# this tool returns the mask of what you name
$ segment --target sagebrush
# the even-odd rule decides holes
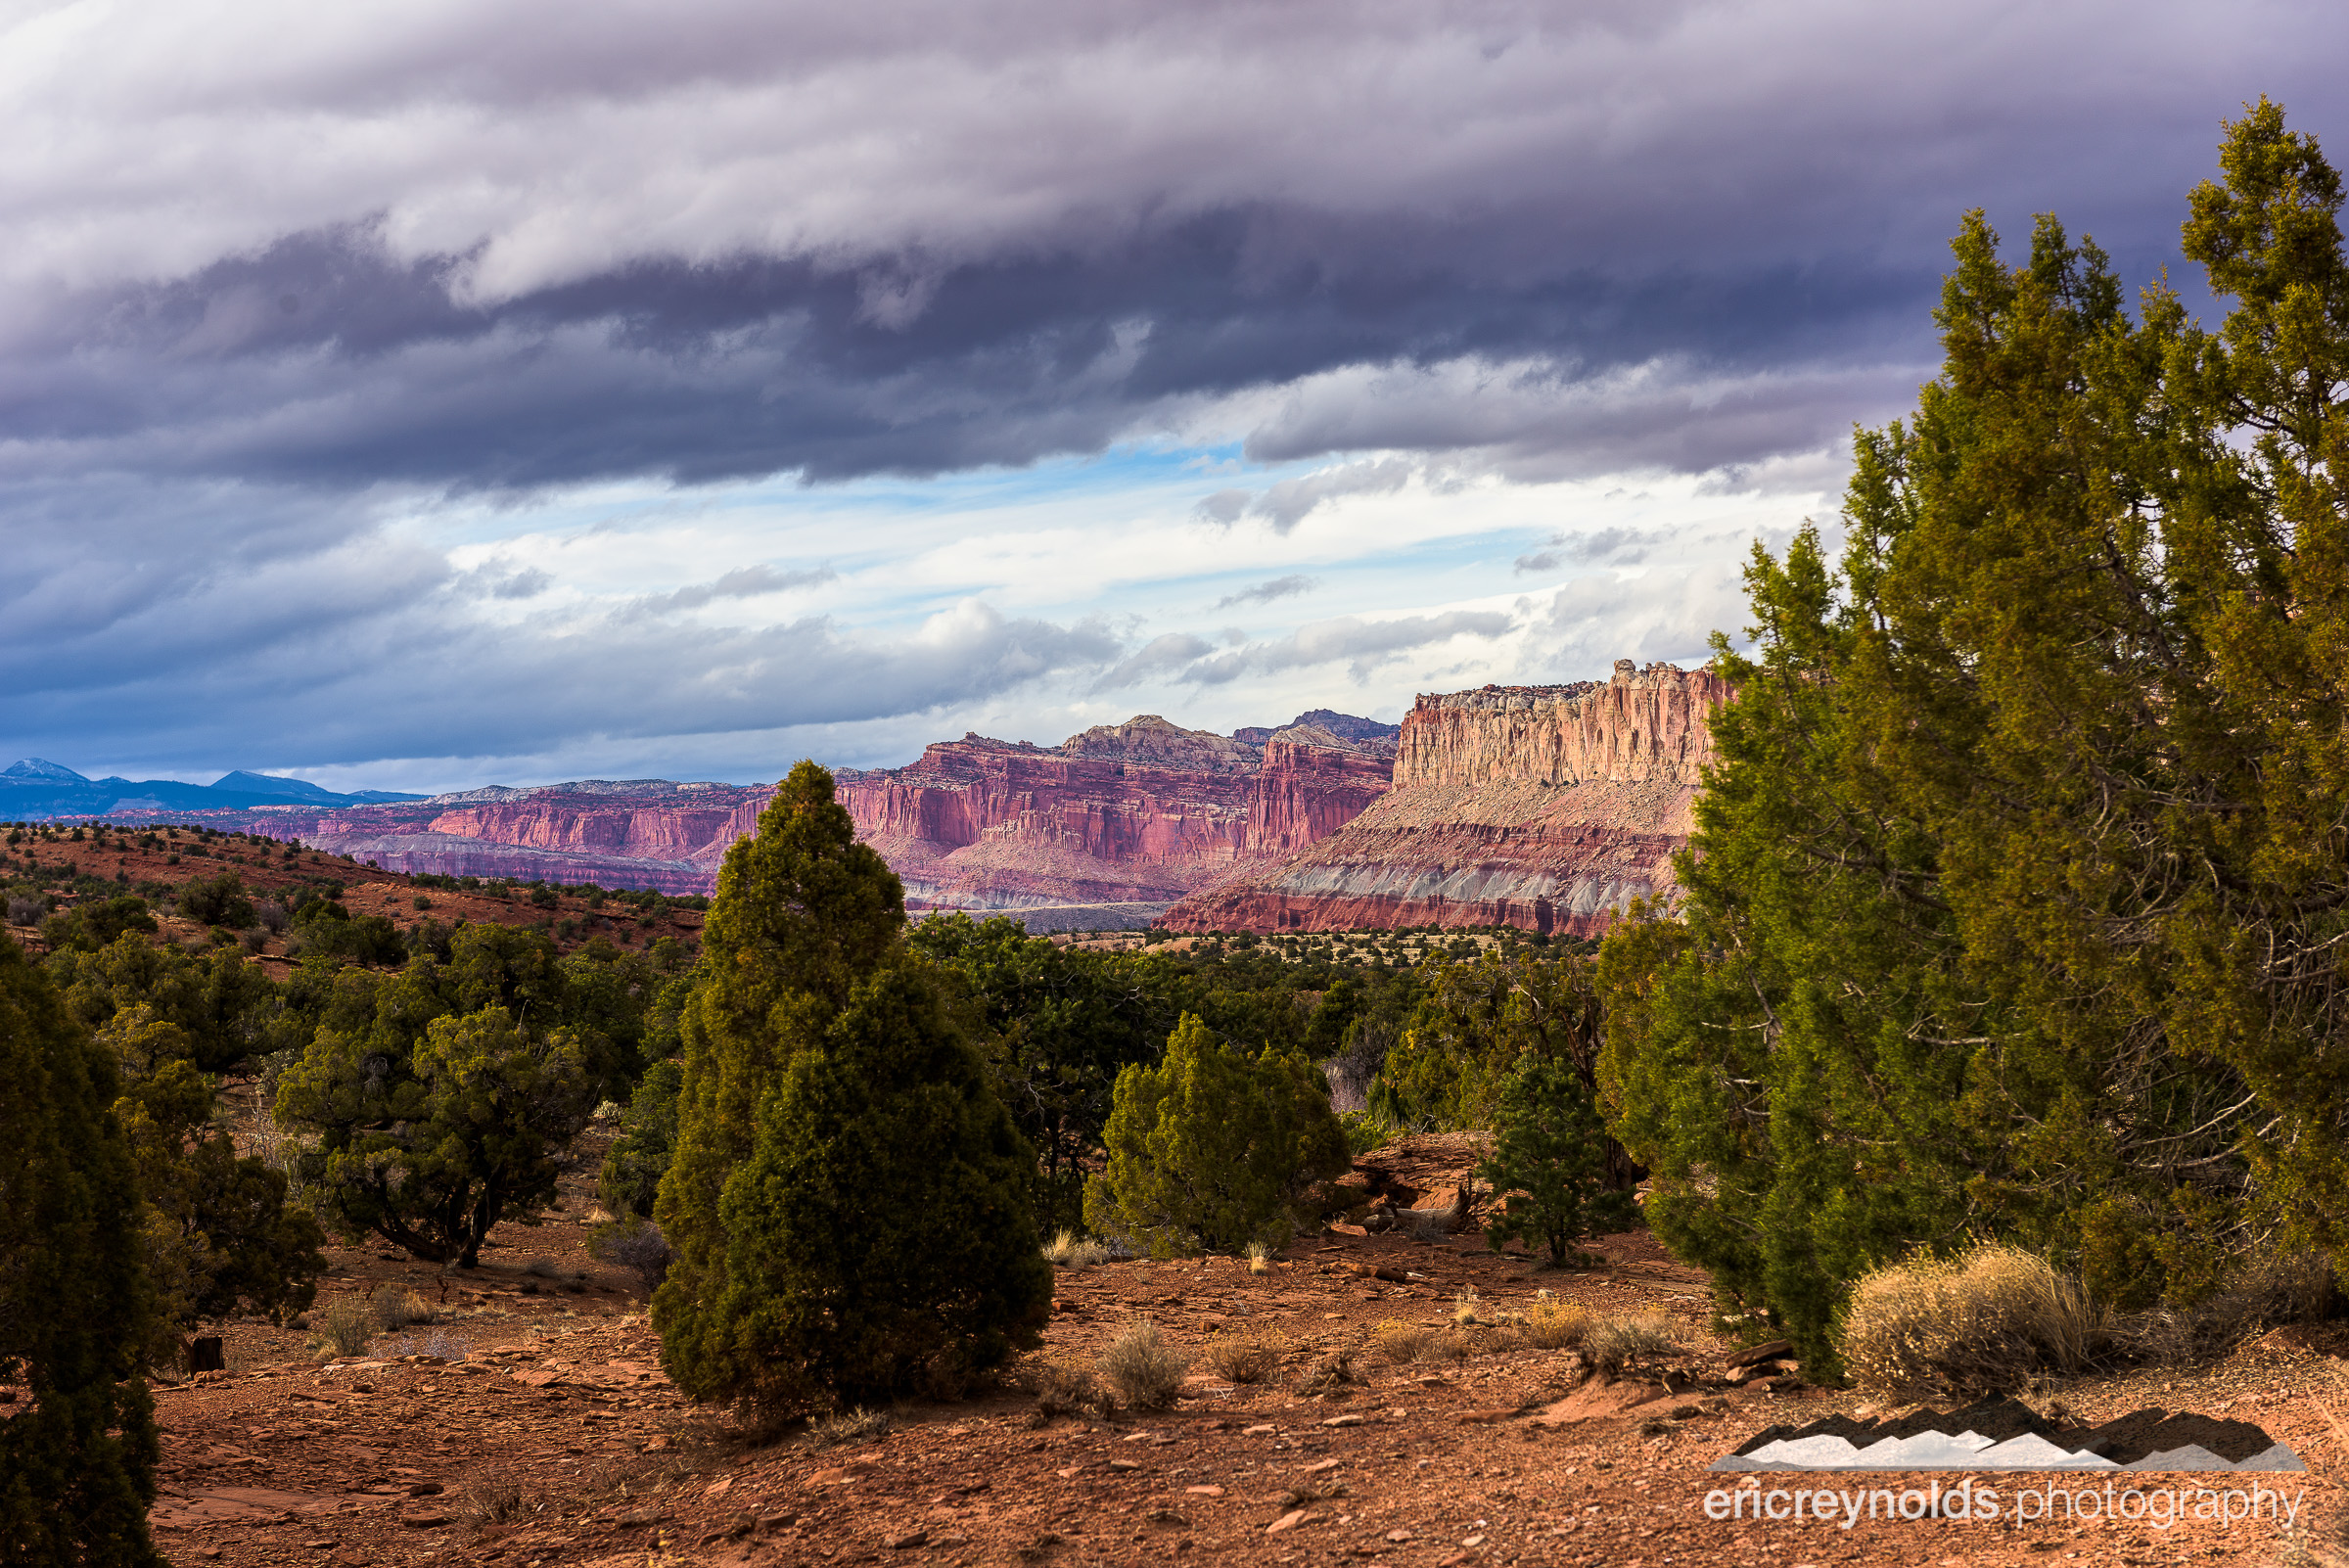
[[[1126,1406],[1137,1410],[1160,1410],[1174,1402],[1188,1368],[1188,1358],[1163,1338],[1154,1322],[1145,1319],[1120,1332],[1099,1359],[1101,1373]]]

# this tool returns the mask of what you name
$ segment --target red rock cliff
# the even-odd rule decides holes
[[[1150,715],[1118,726],[1101,726],[1049,749],[978,738],[933,745],[905,769],[841,774],[842,796],[864,836],[904,879],[909,899],[939,906],[1008,909],[1052,904],[1165,904],[1236,872],[1269,866],[1347,822],[1387,789],[1393,761],[1383,745],[1356,746],[1316,729],[1280,730],[1262,748],[1179,727]]]
[[[935,744],[904,769],[837,772],[838,792],[863,838],[887,857],[915,903],[985,909],[1114,903],[1148,906],[1128,913],[1137,919],[1232,873],[1268,867],[1340,827],[1387,789],[1394,760],[1391,741],[1350,742],[1313,725],[1279,729],[1263,746],[1189,730],[1148,715],[1120,725],[1094,727],[1052,749],[978,738]],[[585,781],[531,789],[484,789],[409,804],[326,810],[293,807],[208,814],[395,870],[710,893],[727,847],[754,830],[770,789],[654,781]]]
[[[1730,694],[1713,673],[1620,662],[1609,682],[1536,688],[1496,688],[1418,699],[1399,737],[1394,789],[1340,829],[1270,870],[1238,875],[1177,904],[1157,924],[1177,931],[1346,930],[1405,926],[1512,924],[1542,931],[1595,933],[1632,899],[1670,891],[1672,854],[1687,841],[1702,767],[1712,760],[1709,719]]]

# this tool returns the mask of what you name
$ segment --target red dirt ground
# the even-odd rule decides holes
[[[736,1565],[858,1563],[1048,1565],[1374,1561],[1408,1568],[1493,1563],[1764,1565],[2325,1562],[2340,1517],[2335,1477],[2349,1453],[2325,1411],[2344,1379],[2340,1360],[2289,1333],[2191,1376],[2151,1372],[2066,1387],[2063,1402],[2092,1422],[2152,1404],[2255,1420],[2302,1453],[2311,1474],[2262,1478],[2305,1493],[2303,1545],[2286,1545],[2274,1525],[1874,1523],[1715,1523],[1701,1512],[1705,1493],[1746,1480],[1704,1468],[1763,1427],[1861,1407],[1849,1392],[1723,1386],[1727,1345],[1706,1335],[1703,1282],[1639,1232],[1602,1242],[1603,1267],[1553,1275],[1467,1237],[1443,1245],[1343,1232],[1296,1243],[1267,1277],[1234,1260],[1127,1261],[1062,1274],[1043,1358],[1088,1361],[1122,1328],[1144,1315],[1194,1356],[1219,1334],[1268,1335],[1290,1348],[1276,1379],[1237,1388],[1195,1366],[1182,1398],[1163,1413],[1041,1420],[1033,1398],[1013,1393],[896,1409],[887,1436],[819,1450],[796,1435],[758,1444],[678,1399],[664,1377],[634,1282],[584,1258],[582,1212],[600,1148],[583,1148],[563,1209],[538,1227],[502,1226],[484,1268],[450,1284],[454,1319],[424,1329],[466,1340],[461,1362],[375,1358],[320,1367],[262,1324],[230,1331],[231,1371],[158,1395],[165,1448],[157,1540],[174,1563],[253,1564]],[[1380,1320],[1445,1326],[1470,1284],[1489,1314],[1523,1310],[1542,1288],[1604,1314],[1662,1313],[1690,1335],[1695,1389],[1576,1385],[1571,1353],[1508,1347],[1506,1336],[1475,1332],[1467,1359],[1384,1364],[1365,1343]],[[326,1294],[402,1280],[436,1296],[439,1271],[371,1251],[343,1252]],[[1302,1374],[1335,1349],[1352,1348],[1355,1382],[1308,1395]],[[584,1279],[551,1283],[522,1271],[530,1257]],[[1363,1266],[1404,1269],[1405,1283],[1366,1278]]]

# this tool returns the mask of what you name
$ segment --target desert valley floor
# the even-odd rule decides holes
[[[1043,1357],[1087,1360],[1131,1318],[1149,1316],[1187,1350],[1229,1332],[1277,1336],[1291,1351],[1276,1376],[1251,1387],[1220,1382],[1200,1363],[1173,1409],[1111,1419],[1038,1416],[1036,1399],[1012,1392],[896,1409],[886,1436],[817,1448],[802,1433],[753,1443],[668,1387],[633,1278],[589,1260],[583,1246],[595,1161],[584,1159],[542,1224],[503,1226],[479,1271],[448,1275],[442,1320],[377,1340],[366,1357],[320,1365],[298,1333],[250,1322],[228,1330],[229,1370],[158,1391],[163,1456],[156,1539],[174,1564],[722,1565],[860,1563],[1045,1565],[1372,1561],[1407,1568],[1519,1563],[1655,1565],[2329,1563],[2340,1533],[2339,1485],[2349,1447],[2331,1412],[2349,1404],[2340,1344],[2282,1334],[2192,1374],[2140,1373],[2057,1391],[2087,1422],[2153,1405],[2255,1420],[2305,1457],[2309,1474],[2270,1479],[2306,1494],[2298,1527],[2121,1524],[1713,1522],[1701,1510],[1706,1492],[1750,1481],[1705,1468],[1758,1431],[1863,1406],[1850,1392],[1726,1383],[1730,1346],[1706,1334],[1702,1279],[1635,1232],[1602,1242],[1603,1266],[1556,1274],[1485,1250],[1474,1232],[1440,1244],[1345,1232],[1301,1239],[1262,1277],[1235,1261],[1118,1262],[1061,1274]],[[1565,1353],[1506,1347],[1506,1335],[1459,1334],[1466,1358],[1384,1364],[1365,1341],[1383,1319],[1446,1326],[1472,1285],[1487,1316],[1505,1315],[1543,1288],[1602,1313],[1660,1312],[1685,1327],[1692,1349],[1673,1386],[1570,1383]],[[441,1271],[376,1249],[342,1249],[320,1298],[402,1282],[438,1301]],[[1452,1148],[1421,1146],[1412,1183],[1433,1188]],[[1352,1379],[1306,1391],[1336,1350],[1350,1350]]]

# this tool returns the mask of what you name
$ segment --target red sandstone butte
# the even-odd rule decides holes
[[[1271,866],[1342,826],[1387,790],[1393,762],[1391,743],[1348,741],[1314,724],[1275,730],[1262,747],[1142,715],[1118,726],[1097,726],[1049,749],[979,738],[935,744],[904,769],[840,774],[841,794],[865,838],[904,880],[909,901],[978,910],[1113,904],[1157,906],[1128,914],[1152,913],[1224,877]]]
[[[1728,685],[1713,673],[1622,660],[1610,681],[1420,696],[1402,726],[1392,790],[1343,827],[1272,869],[1233,877],[1178,903],[1155,924],[1174,932],[1331,930],[1504,924],[1575,935],[1595,934],[1630,900],[1670,892],[1673,854],[1687,842],[1702,768],[1714,759],[1708,720],[1729,697]]]

